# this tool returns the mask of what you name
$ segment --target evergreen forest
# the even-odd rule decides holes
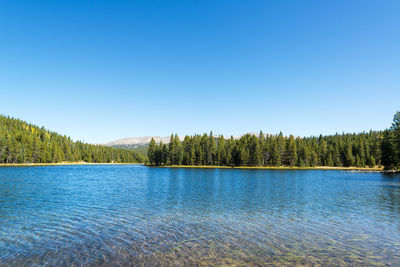
[[[344,167],[373,167],[382,165],[390,169],[398,169],[400,165],[400,112],[396,112],[392,126],[384,131],[373,131],[354,134],[342,134],[314,137],[303,137],[285,136],[281,133],[277,135],[264,134],[260,132],[258,136],[251,134],[247,134],[238,139],[231,137],[226,139],[222,136],[214,137],[212,133],[200,135],[188,136],[181,142],[176,134],[172,135],[168,144],[158,143],[151,139],[148,151],[148,160],[151,165],[200,165],[235,166],[289,166],[308,167],[321,166]]]
[[[68,137],[47,130],[20,120],[4,116],[0,116],[0,163],[56,163],[65,161],[70,162],[78,162],[82,161],[90,163],[129,163],[144,162],[145,158],[132,150],[108,147],[107,146],[87,144],[79,141],[75,142]]]

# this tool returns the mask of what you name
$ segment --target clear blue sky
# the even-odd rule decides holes
[[[0,113],[17,117],[80,140],[95,143],[107,142],[118,138],[149,135],[169,135],[172,131],[182,135],[211,131],[227,135],[258,131],[299,135],[333,134],[337,132],[356,132],[372,129],[383,129],[389,126],[395,111],[400,109],[400,1],[349,1],[234,1],[203,0],[195,1],[85,1],[81,0],[59,1],[2,0],[0,4]]]

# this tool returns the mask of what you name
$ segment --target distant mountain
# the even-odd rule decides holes
[[[119,147],[134,148],[138,148],[147,147],[150,142],[152,138],[158,143],[162,141],[164,143],[169,143],[170,139],[170,136],[163,137],[157,136],[146,136],[144,137],[135,137],[119,139],[114,141],[109,142],[105,144],[106,146]],[[184,137],[179,137],[180,140],[183,141]]]
[[[124,138],[109,142],[104,145],[108,146],[124,148],[129,148],[133,149],[138,148],[143,148],[148,146],[153,137],[157,144],[158,143],[162,141],[165,145],[166,144],[170,142],[170,136],[160,137],[162,136],[146,136],[142,137],[138,137]],[[234,136],[234,139],[238,139],[244,135],[245,134],[241,135]],[[251,132],[253,133],[249,133],[249,134],[258,136],[259,133]],[[184,136],[179,136],[179,138],[182,142],[184,140]],[[214,135],[213,134],[214,138],[218,138],[220,136],[218,135]],[[226,140],[226,138],[230,138],[230,136],[224,136]]]

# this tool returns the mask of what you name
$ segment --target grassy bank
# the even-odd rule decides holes
[[[6,163],[0,164],[0,167],[19,167],[38,166],[57,166],[76,165],[127,165],[140,164],[144,164],[142,163],[97,163],[79,162],[62,162],[58,163]]]
[[[204,165],[206,166],[190,165],[169,165],[165,166],[155,166],[153,167],[170,168],[197,168],[214,169],[218,168],[219,169],[247,169],[274,170],[354,170],[377,171],[382,171],[384,167],[376,167],[372,168],[366,167],[331,167],[327,166],[305,167],[299,167],[281,166],[277,167],[265,166],[210,166]]]

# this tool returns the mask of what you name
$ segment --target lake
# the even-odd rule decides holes
[[[0,168],[0,265],[14,266],[29,265],[142,265],[146,266],[221,265],[326,265],[372,266],[377,265],[400,265],[400,176],[387,176],[375,173],[347,173],[337,170],[260,170],[151,168],[139,165],[93,165],[85,166],[10,167]]]

